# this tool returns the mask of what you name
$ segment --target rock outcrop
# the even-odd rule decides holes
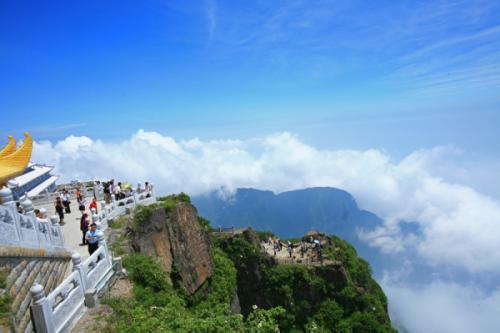
[[[139,226],[133,234],[133,248],[139,252],[157,258],[163,270],[169,274],[175,271],[187,293],[191,296],[212,274],[214,265],[210,250],[210,241],[208,235],[199,224],[196,208],[187,202],[178,202],[172,211],[167,212],[163,207],[157,208],[153,211],[149,219]]]

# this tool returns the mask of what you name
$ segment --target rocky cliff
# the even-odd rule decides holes
[[[182,285],[190,296],[212,275],[214,266],[211,254],[211,247],[208,235],[199,224],[196,208],[189,203],[180,201],[173,206],[166,207],[162,205],[153,209],[144,220],[132,232],[132,245],[135,251],[157,258],[162,269],[169,275],[173,273],[177,274],[180,278]]]
[[[382,332],[393,332],[388,312],[387,299],[377,282],[372,278],[369,263],[358,257],[354,248],[348,243],[337,237],[319,233],[309,234],[301,239],[295,239],[296,242],[301,241],[309,248],[308,240],[311,235],[321,243],[323,260],[302,260],[298,251],[294,252],[295,258],[291,261],[282,262],[276,257],[262,250],[268,235],[261,234],[259,243],[259,234],[250,229],[241,234],[215,239],[216,246],[222,249],[232,260],[237,270],[237,289],[243,315],[248,316],[255,307],[267,308],[283,307],[288,315],[280,321],[280,328],[285,331],[298,330],[309,330],[316,326],[317,331]],[[317,255],[315,250],[309,249],[305,255]]]
[[[141,208],[134,213],[134,220],[131,228],[131,244],[135,252],[123,258],[133,285],[133,299],[115,299],[109,303],[113,309],[112,318],[108,325],[109,331],[132,333],[140,331],[157,332],[304,332],[383,332],[394,333],[387,311],[387,300],[381,288],[372,277],[370,267],[367,262],[357,256],[355,249],[348,243],[337,237],[319,233],[309,234],[301,239],[289,239],[295,244],[305,244],[312,236],[317,242],[309,242],[305,253],[294,251],[288,259],[271,253],[266,242],[271,234],[252,230],[211,233],[211,240],[205,230],[210,230],[209,222],[197,216],[197,211],[189,202],[189,197],[181,195],[162,198],[157,206]]]

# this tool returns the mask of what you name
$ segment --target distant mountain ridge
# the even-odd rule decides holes
[[[373,250],[359,240],[358,233],[359,229],[372,229],[382,224],[382,219],[370,212],[360,209],[352,195],[343,190],[330,187],[315,187],[279,193],[248,188],[239,188],[230,198],[224,198],[216,191],[191,198],[201,215],[211,220],[214,227],[243,227],[250,226],[258,230],[269,230],[283,238],[297,237],[313,229],[331,234],[335,234],[353,244],[360,254],[368,260],[376,269],[381,258],[374,255]]]

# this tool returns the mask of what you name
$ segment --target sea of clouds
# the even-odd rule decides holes
[[[332,150],[318,149],[301,141],[297,136],[286,132],[247,140],[176,140],[158,133],[139,130],[128,139],[118,143],[71,136],[57,142],[44,141],[35,143],[32,161],[56,166],[55,173],[61,175],[62,181],[112,178],[137,182],[149,181],[155,184],[159,195],[183,191],[192,195],[223,188],[230,191],[240,187],[250,187],[278,192],[316,186],[330,186],[343,189],[353,194],[361,208],[374,212],[384,219],[384,224],[378,228],[360,233],[360,238],[383,253],[401,259],[401,265],[398,269],[386,272],[380,281],[389,298],[391,314],[394,320],[412,332],[500,332],[500,326],[500,272],[500,201],[481,193],[471,186],[456,181],[467,178],[467,171],[450,162],[460,151],[452,147],[440,147],[416,151],[396,161],[386,152],[377,149],[361,150]],[[416,284],[411,281],[415,257],[436,274],[423,283]],[[418,233],[403,232],[403,221],[412,221],[418,225]],[[466,272],[467,279],[438,274],[442,271],[454,270]]]

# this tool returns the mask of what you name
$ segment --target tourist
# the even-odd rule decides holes
[[[110,184],[111,183],[108,182],[104,183],[103,194],[104,192],[104,199],[106,204],[110,204],[111,200]]]
[[[91,210],[93,212],[97,213],[98,211],[96,198],[93,198],[89,206],[89,210]]]
[[[83,246],[87,244],[86,237],[87,232],[89,228],[89,224],[88,215],[87,213],[84,213],[81,218],[80,223],[80,229],[82,232],[82,244],[79,245]]]
[[[301,258],[304,258],[304,255],[306,251],[305,244],[302,240],[300,243],[300,248]]]
[[[101,193],[102,187],[101,182],[97,180],[98,181],[95,181],[93,189],[93,197],[97,199],[97,196],[98,198],[100,191]]]
[[[276,256],[276,255],[279,250],[279,244],[277,240],[276,241],[275,239],[273,248],[274,250],[274,256]]]
[[[289,257],[292,258],[293,249],[293,245],[289,240],[287,246],[288,247]]]
[[[85,199],[83,197],[79,197],[81,198],[77,199],[79,207],[79,211],[80,211],[82,215],[82,217],[85,211]]]
[[[36,209],[35,212],[36,217],[38,222],[44,223],[48,222],[46,214],[46,209],[44,208],[40,208],[40,210]]]
[[[80,188],[76,188],[76,197],[77,201],[81,201],[83,199],[82,194],[80,190]]]
[[[121,186],[121,182],[119,182],[114,186],[113,190],[114,196],[115,194],[115,199],[118,200],[123,199],[122,194]]]
[[[70,202],[70,195],[68,191],[69,190],[64,189],[63,192],[62,196],[64,208],[65,209],[65,213],[69,214],[71,213]]]
[[[92,255],[98,248],[98,238],[99,232],[97,229],[97,225],[93,222],[90,226],[90,230],[87,231],[85,235],[85,240],[87,241],[89,254]]]
[[[56,213],[58,214],[59,218],[59,223],[60,225],[64,225],[65,224],[64,219],[64,205],[63,205],[61,197],[57,197],[56,199],[55,206]]]

